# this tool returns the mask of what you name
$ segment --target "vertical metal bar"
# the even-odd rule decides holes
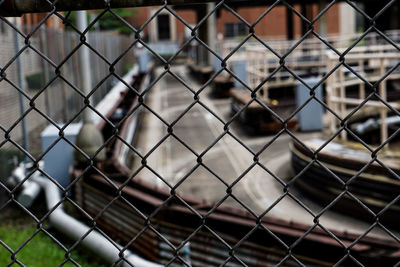
[[[47,35],[47,28],[46,26],[42,26],[39,31],[40,31],[40,42],[42,51],[46,55],[50,54],[48,52],[48,46],[47,41],[48,39],[46,35]],[[46,116],[51,116],[51,111],[49,97],[49,93],[47,89],[44,91],[45,103]],[[49,68],[48,63],[44,60],[43,59],[43,65],[44,77],[46,84],[49,80]]]
[[[57,62],[60,62],[64,55],[60,55],[60,52],[64,51],[64,40],[63,37],[64,33],[59,31],[55,28],[54,33],[57,52],[56,50],[55,53],[57,58]],[[61,109],[62,119],[65,123],[69,118],[68,113],[68,100],[67,93],[65,87],[65,83],[63,83],[63,85],[61,89],[61,94],[62,104],[60,105]],[[60,44],[60,38],[62,38],[63,39]]]
[[[216,40],[217,36],[216,29],[216,14],[215,11],[207,20],[208,35],[207,37],[208,45],[214,52],[216,49]],[[214,55],[212,53],[208,52],[208,65],[213,66],[215,65],[214,62],[216,59]],[[211,13],[215,8],[215,3],[208,3],[207,6],[207,13]]]
[[[84,45],[80,47],[79,60],[81,69],[82,85],[83,92],[86,96],[90,93],[92,84],[92,79],[90,69],[90,65],[89,48]],[[88,26],[87,17],[87,11],[77,11],[77,25],[80,32],[84,32]],[[89,108],[85,108],[83,112],[83,122],[91,123],[93,120],[92,115]]]
[[[346,105],[343,101],[346,97],[345,79],[344,74],[344,68],[342,65],[339,69],[339,81],[340,85],[339,92],[341,103],[339,104],[340,110],[340,115],[343,119],[345,117],[346,113]],[[341,134],[341,136],[343,140],[347,140],[347,133],[346,131],[342,131]]]
[[[380,111],[381,127],[381,144],[385,142],[388,138],[388,129],[386,120],[387,118],[387,111],[386,106],[382,104],[382,107]],[[386,103],[387,99],[387,94],[386,79],[382,81],[381,82],[379,86],[379,94]],[[383,77],[385,73],[386,69],[386,61],[384,57],[382,57],[380,61],[380,76]]]
[[[80,79],[80,75],[78,70],[79,68],[79,64],[77,61],[77,56],[73,56],[69,62],[68,67],[69,79],[73,81],[75,85],[76,83],[77,85]],[[74,101],[75,105],[73,111],[71,111],[75,114],[82,106],[82,100],[80,96],[76,94],[74,94]],[[77,45],[76,41],[73,37],[72,39],[72,34],[68,32],[66,36],[67,36],[68,50],[70,50]]]
[[[326,84],[326,99],[328,107],[331,107],[334,112],[337,112],[336,105],[336,103],[332,102],[332,97],[336,97],[335,93],[336,91],[334,87],[333,89],[333,85],[335,81],[335,72],[328,77]],[[335,117],[331,112],[328,112],[330,128],[330,130],[333,134],[336,130],[336,126]],[[334,64],[332,59],[330,55],[328,53],[327,57],[327,61],[326,70],[327,72],[333,68]]]
[[[325,14],[319,19],[318,24],[318,31],[320,35],[324,37],[328,36],[328,29],[327,18],[327,14]],[[321,0],[318,5],[318,13],[319,13],[325,8],[326,4],[325,2]]]
[[[23,72],[21,59],[21,55],[19,56],[18,56],[16,60],[17,64],[17,71],[18,85],[21,91],[25,91],[24,83],[23,82]],[[23,143],[23,147],[25,151],[29,151],[29,143],[25,117],[24,117],[21,122],[22,131]],[[21,118],[26,111],[25,107],[23,94],[19,91],[19,99]],[[16,53],[16,54],[20,51],[19,36],[18,32],[14,30],[14,45]],[[17,17],[15,20],[15,25],[19,25]],[[25,161],[28,161],[28,157],[25,153]]]
[[[365,84],[362,80],[359,86],[359,98],[362,102],[365,98]],[[360,75],[364,76],[364,62],[363,60],[359,60],[358,64],[359,66],[359,71]]]
[[[265,66],[265,77],[268,77],[269,73],[270,66],[269,65],[269,61],[268,54],[267,52],[267,56],[264,56],[263,63]],[[266,102],[270,102],[269,93],[268,83],[265,83],[263,86],[264,93],[263,98]],[[259,75],[260,80],[258,81],[259,85],[262,81],[263,82],[264,77],[260,76]],[[260,61],[260,60],[257,55],[256,58],[256,60]]]
[[[68,120],[73,117],[76,113],[78,109],[77,105],[78,101],[76,101],[76,95],[72,93],[72,90],[68,90],[71,88],[64,82],[62,82],[62,91],[66,95],[66,99],[68,99],[68,103],[64,104],[67,110],[66,115],[68,119]],[[62,59],[66,57],[71,50],[72,48],[70,34],[68,31],[63,31],[62,36],[63,43],[61,53],[61,57]],[[70,61],[62,68],[66,71],[63,73],[65,76],[67,71],[69,75],[68,77],[74,77],[73,72],[74,74],[75,70],[70,62]],[[69,72],[68,68],[72,69]],[[72,59],[72,63],[73,61],[73,57]]]

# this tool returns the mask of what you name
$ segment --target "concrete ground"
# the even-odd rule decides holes
[[[178,192],[184,195],[212,202],[219,202],[226,194],[227,186],[235,183],[232,189],[233,195],[257,214],[261,214],[273,204],[279,202],[265,215],[308,225],[313,225],[313,217],[309,212],[317,213],[324,207],[304,196],[294,188],[290,188],[290,192],[308,207],[309,211],[300,206],[296,201],[287,196],[282,199],[283,187],[280,182],[259,166],[254,166],[251,170],[247,171],[253,162],[253,155],[233,137],[226,135],[217,142],[211,149],[206,150],[223,132],[223,123],[211,113],[199,104],[195,104],[188,112],[179,119],[173,127],[173,133],[185,143],[183,144],[173,137],[167,139],[149,155],[147,162],[153,171],[147,169],[140,172],[138,176],[160,187],[169,188],[154,172],[160,176],[172,187],[179,183]],[[167,135],[167,128],[162,120],[172,124],[194,101],[193,93],[189,91],[186,87],[170,74],[166,74],[156,84],[145,101],[159,117],[144,109],[144,117],[137,148],[144,154],[153,150],[154,146]],[[290,163],[289,144],[292,138],[285,133],[275,140],[259,157],[259,162],[283,181],[289,180],[293,175]],[[321,216],[320,221],[322,225],[331,230],[351,232],[360,234],[367,230],[370,224],[329,210]],[[206,88],[200,95],[200,101],[224,121],[231,119],[230,99],[214,99],[209,96],[210,88]],[[253,136],[246,134],[241,125],[234,123],[230,128],[233,135],[255,153],[259,152],[274,136]],[[201,85],[194,81],[183,66],[178,66],[171,69],[176,75],[196,91],[200,89]],[[320,133],[299,133],[294,134],[300,139],[304,139],[319,137]],[[235,199],[228,197],[223,204],[244,209]],[[368,236],[390,237],[378,229],[374,229]],[[197,157],[193,152],[199,155],[207,151],[202,157],[202,161],[206,167],[196,167]],[[162,73],[163,69],[156,69],[156,77]],[[140,161],[136,164],[135,169],[140,165]]]

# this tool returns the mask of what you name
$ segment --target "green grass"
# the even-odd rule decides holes
[[[65,251],[47,235],[42,232],[38,232],[16,255],[16,258],[23,264],[30,267],[59,266],[65,259]],[[11,249],[15,251],[28,240],[31,235],[36,231],[35,225],[23,226],[0,225],[0,240],[6,244]],[[87,267],[95,266],[98,267],[107,266],[98,257],[80,246],[71,253],[71,258],[75,260],[79,265]],[[11,261],[11,254],[0,242],[0,266],[7,266]],[[65,247],[69,248],[73,244],[70,240],[65,240],[57,238]],[[67,262],[64,266],[77,266],[71,262]],[[57,235],[57,233],[52,232],[52,236]],[[15,263],[11,266],[21,266]]]

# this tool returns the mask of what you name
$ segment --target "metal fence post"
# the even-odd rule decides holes
[[[41,29],[40,27],[40,42],[42,50],[47,54],[48,54],[47,34],[47,29],[46,27],[42,27]],[[49,97],[49,93],[46,89],[44,93],[45,95],[45,99],[46,115],[51,116],[51,110]],[[44,77],[46,84],[49,80],[49,68],[48,63],[44,60],[43,59],[43,65]]]
[[[82,86],[83,92],[86,98],[85,101],[85,108],[83,111],[83,125],[77,137],[76,145],[91,158],[95,158],[98,160],[105,160],[105,150],[97,151],[103,144],[104,140],[102,135],[94,123],[94,119],[91,111],[88,106],[89,104],[93,105],[93,97],[88,95],[91,93],[92,83],[92,78],[90,64],[89,48],[84,45],[82,45],[80,49],[79,60],[81,68],[82,78]],[[81,33],[85,32],[88,26],[87,19],[87,11],[77,11],[77,20],[78,28]],[[87,158],[77,151],[75,151],[75,159],[79,162],[86,162]],[[86,41],[88,41],[88,33],[86,36]],[[81,36],[81,41],[83,41],[83,36]]]
[[[82,86],[83,92],[87,97],[91,91],[92,83],[92,77],[90,69],[90,65],[89,48],[84,45],[82,45],[80,49],[79,58],[80,67],[82,80]],[[83,33],[86,29],[88,25],[87,20],[87,11],[77,11],[77,23],[79,31]],[[83,115],[83,119],[84,123],[89,123],[93,121],[91,112],[89,108],[85,108]],[[88,40],[88,35],[86,35],[86,40]],[[93,98],[89,97],[89,100]]]
[[[16,60],[17,64],[17,68],[18,84],[19,88],[22,92],[19,92],[19,99],[21,118],[26,111],[26,110],[24,102],[24,97],[23,93],[25,89],[23,78],[23,71],[22,67],[21,56],[18,56]],[[29,151],[29,143],[27,130],[26,121],[25,117],[23,117],[21,121],[22,133],[23,143],[23,147],[25,151]],[[15,42],[14,44],[16,53],[19,53],[20,49],[19,38],[19,33],[16,31],[14,31],[14,38]],[[19,25],[17,17],[15,20],[15,25]],[[25,155],[25,161],[28,161],[28,157],[29,156]]]

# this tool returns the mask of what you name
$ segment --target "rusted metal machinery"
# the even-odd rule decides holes
[[[108,159],[101,163],[104,174],[100,174],[93,170],[85,171],[77,166],[73,170],[72,180],[84,176],[77,184],[75,192],[77,203],[96,220],[96,225],[112,237],[120,240],[128,246],[151,260],[166,264],[174,257],[176,251],[183,251],[184,245],[190,238],[190,256],[193,266],[218,266],[222,264],[229,266],[261,266],[275,265],[285,258],[288,252],[296,258],[287,257],[285,264],[289,266],[298,266],[297,258],[306,265],[323,266],[332,265],[342,257],[345,250],[343,245],[350,246],[349,251],[367,266],[391,265],[400,259],[400,245],[394,241],[382,240],[375,238],[364,237],[355,244],[351,244],[359,236],[340,232],[329,232],[317,227],[311,229],[309,226],[267,217],[259,218],[246,211],[221,206],[215,207],[213,203],[208,203],[157,188],[136,176],[119,160],[124,141],[127,136],[133,119],[129,117],[120,125],[119,134],[120,138],[114,138],[107,148]],[[132,113],[142,99],[138,99],[133,91],[127,90],[115,104],[107,117],[117,124],[121,122],[115,114],[122,110],[126,115]],[[98,125],[107,141],[113,133],[105,122]],[[138,78],[133,86],[138,88],[144,80]],[[333,234],[341,240],[342,244],[331,238]],[[170,266],[182,266],[176,262],[172,262]],[[230,262],[225,260],[231,257]]]

